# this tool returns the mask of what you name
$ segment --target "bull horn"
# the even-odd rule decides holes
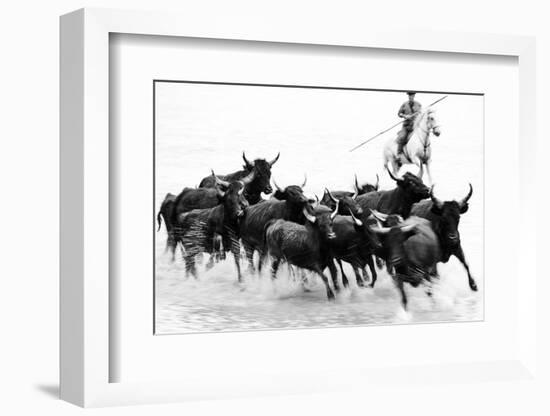
[[[275,158],[271,161],[268,162],[271,168],[276,162],[277,162],[280,156],[280,151]]]
[[[282,188],[279,187],[277,183],[276,183],[274,179],[273,178],[273,183],[276,189],[281,192],[284,192]]]
[[[387,219],[388,215],[386,214],[384,214],[376,210],[372,209],[370,209],[370,211],[373,217],[377,220],[381,222],[385,222]]]
[[[459,206],[462,207],[468,202],[471,197],[473,193],[473,188],[470,182],[469,185],[469,192],[464,199],[463,199],[459,202]]]
[[[338,203],[338,199],[333,196],[328,188],[325,188],[325,192],[327,193],[329,197],[333,202]]]
[[[243,150],[242,157],[243,159],[247,168],[253,168],[254,166],[254,164],[247,160],[246,155],[245,157],[245,153]]]
[[[303,210],[303,214],[307,220],[313,223],[315,223],[316,219],[316,217],[312,215],[308,212],[306,207],[304,207]]]
[[[319,205],[320,203],[319,199],[317,195],[318,194],[315,194],[316,204]]]
[[[334,210],[331,214],[330,216],[331,220],[335,220],[334,219],[336,216],[338,212],[339,206],[339,201],[336,201],[336,205]]]
[[[375,186],[375,189],[378,190],[379,188],[379,176],[380,175],[376,174],[376,178],[377,178]]]
[[[301,184],[301,188],[304,188],[306,186],[307,180],[307,176],[308,175],[304,174],[304,181],[302,185]]]
[[[245,186],[252,182],[254,180],[255,176],[255,172],[253,171],[239,181]]]
[[[370,226],[371,231],[372,231],[379,234],[387,234],[390,232],[391,228],[389,227],[381,227],[381,226],[377,224],[376,226]]]
[[[393,175],[390,169],[386,166],[386,168],[390,177],[395,181],[398,182],[401,181]]]
[[[416,224],[409,224],[400,227],[400,231],[405,233],[414,230],[416,228]]]
[[[212,169],[211,172],[213,177],[214,177],[216,185],[227,187],[231,184],[230,183],[221,179],[217,176],[216,175]]]
[[[442,201],[436,197],[435,197],[433,192],[435,184],[434,186],[433,184],[430,190],[430,197],[434,205],[439,209],[441,209],[443,205],[443,201]]]
[[[354,178],[355,178],[354,185],[354,193],[352,197],[352,199],[355,199],[359,194],[359,186],[357,176],[355,173]]]
[[[352,211],[350,209],[350,214],[355,224],[360,227],[363,225],[363,222],[355,217]]]

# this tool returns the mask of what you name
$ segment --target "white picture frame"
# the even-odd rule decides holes
[[[524,284],[517,291],[517,354],[506,360],[463,364],[443,363],[437,368],[419,365],[418,374],[409,376],[409,382],[420,379],[479,381],[472,373],[479,371],[509,380],[522,380],[536,377],[536,290],[535,231],[527,225],[533,220],[528,208],[534,205],[535,147],[535,43],[534,38],[500,35],[453,33],[417,33],[383,32],[351,27],[346,31],[313,26],[305,33],[302,27],[286,26],[244,17],[236,21],[219,20],[206,26],[189,15],[99,9],[82,9],[61,17],[61,278],[60,394],[62,399],[84,407],[128,404],[168,402],[217,397],[243,397],[277,392],[300,393],[337,390],[342,388],[342,374],[364,383],[399,378],[407,380],[399,369],[340,370],[336,375],[314,383],[304,381],[315,380],[316,374],[298,374],[283,373],[262,380],[242,380],[223,373],[215,380],[203,378],[172,382],[112,383],[109,376],[109,362],[117,358],[110,355],[109,344],[109,94],[109,33],[116,33],[308,44],[509,56],[517,58],[519,67],[519,137],[523,146],[518,146],[520,196],[519,235],[519,259],[524,266]]]

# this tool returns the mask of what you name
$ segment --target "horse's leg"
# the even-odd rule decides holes
[[[470,272],[469,266],[465,259],[464,253],[462,247],[459,245],[458,249],[453,253],[462,264],[466,270],[467,272],[469,285],[472,291],[476,291],[478,290],[477,285],[474,278],[472,276]]]
[[[428,176],[428,180],[430,185],[433,185],[433,181],[431,171],[431,162],[429,159],[425,164],[427,176]]]
[[[398,158],[397,157],[393,157],[391,162],[392,164],[392,172],[395,177],[398,177],[400,166],[401,168],[401,164]]]
[[[423,167],[424,165],[422,161],[420,159],[419,162],[419,171],[417,176],[421,179],[422,179],[424,175],[424,171]]]

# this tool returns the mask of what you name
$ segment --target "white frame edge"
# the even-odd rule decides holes
[[[131,385],[109,382],[109,209],[108,202],[109,172],[109,33],[175,36],[310,44],[513,56],[519,59],[520,105],[520,139],[529,143],[517,149],[522,167],[520,180],[521,208],[521,241],[536,241],[535,231],[527,224],[533,224],[533,212],[526,209],[535,204],[535,184],[529,179],[535,177],[536,133],[536,67],[534,38],[503,35],[452,33],[416,32],[403,36],[402,32],[376,32],[361,28],[338,26],[338,32],[313,22],[306,33],[302,28],[278,25],[255,18],[236,24],[230,19],[209,15],[209,26],[191,14],[184,15],[165,13],[100,9],[81,9],[60,18],[60,252],[60,395],[62,399],[81,406],[98,406],[176,401],[209,397],[205,392],[197,392],[184,382]],[[516,373],[534,377],[536,365],[536,258],[522,259],[524,284],[518,288],[518,309],[523,321],[532,323],[520,327],[519,360],[504,363],[517,369]],[[261,387],[253,388],[250,394],[266,392]],[[226,395],[232,397],[243,395],[233,390]],[[336,384],[325,383],[324,389],[334,389]]]

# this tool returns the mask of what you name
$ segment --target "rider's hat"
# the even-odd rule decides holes
[[[416,93],[416,91],[407,91],[407,93],[406,91],[407,95],[415,95]]]

